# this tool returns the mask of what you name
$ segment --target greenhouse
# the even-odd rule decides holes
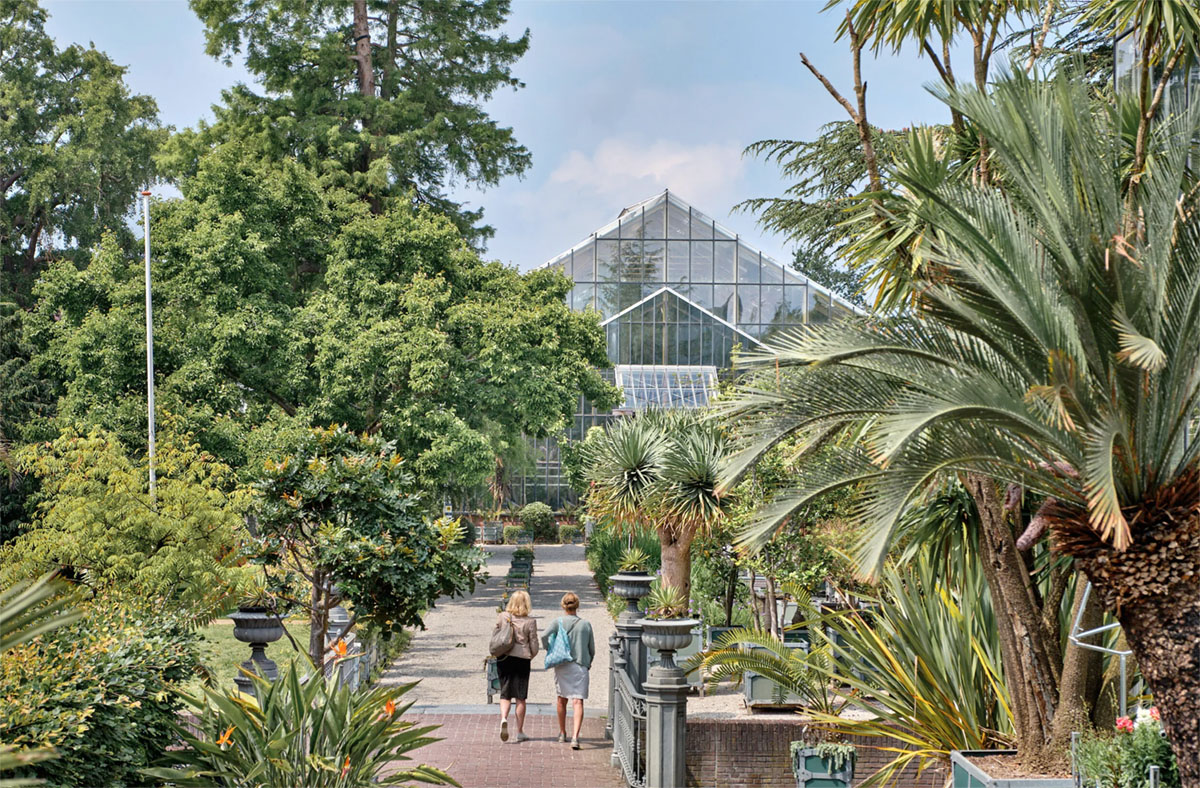
[[[668,190],[623,210],[616,219],[541,267],[560,270],[575,283],[567,298],[573,310],[594,309],[600,313],[613,369],[605,372],[625,396],[615,412],[598,412],[582,397],[568,438],[576,440],[617,413],[635,411],[648,407],[705,407],[716,390],[717,377],[730,372],[734,353],[771,353],[771,344],[788,331],[854,313],[854,307],[819,284],[782,265]],[[557,508],[572,498],[563,476],[556,439],[546,438],[533,441],[535,465],[531,474],[514,480],[513,495],[519,502],[544,501]]]

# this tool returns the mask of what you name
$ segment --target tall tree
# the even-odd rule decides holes
[[[458,180],[478,186],[494,186],[503,176],[522,173],[530,164],[530,153],[516,141],[513,131],[490,118],[480,105],[502,87],[521,88],[510,67],[529,47],[528,31],[518,38],[495,32],[509,17],[509,0],[191,0],[191,5],[207,29],[207,51],[228,61],[244,52],[246,65],[262,88],[241,84],[226,92],[215,125],[182,135],[168,159],[185,174],[194,166],[198,153],[217,141],[250,140],[261,156],[294,157],[321,174],[322,183],[346,187],[379,211],[395,200],[430,205],[453,219],[473,241],[488,237],[491,229],[475,226],[482,215],[448,198],[447,191]]]
[[[33,282],[53,257],[67,255],[86,262],[89,249],[106,230],[126,236],[125,219],[138,190],[155,176],[152,157],[167,134],[157,123],[157,106],[149,96],[130,94],[123,80],[125,70],[99,51],[74,45],[59,50],[44,29],[47,16],[35,0],[0,0],[0,299],[28,306]]]

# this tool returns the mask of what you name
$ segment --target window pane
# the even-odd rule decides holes
[[[637,283],[624,283],[619,285],[618,311],[623,310],[635,304],[643,298],[641,285]]]
[[[648,240],[642,243],[643,265],[643,281],[660,282],[664,281],[665,257],[664,241],[659,240]]]
[[[596,284],[596,306],[604,318],[611,317],[618,312],[619,296],[619,285],[613,284]]]
[[[831,314],[830,313],[831,308],[829,295],[812,288],[809,294],[808,319],[808,323],[812,324],[825,323],[829,322]]]
[[[691,242],[691,271],[690,280],[694,283],[713,283],[713,249],[711,241]]]
[[[666,281],[670,283],[680,283],[689,281],[689,244],[685,241],[668,241],[667,246],[667,256]]]
[[[735,282],[735,266],[736,244],[732,242],[715,242],[714,247],[714,282]]]
[[[742,244],[738,244],[738,282],[756,283],[760,281],[760,267],[761,263],[758,252]]]
[[[592,307],[595,289],[595,285],[588,283],[579,283],[572,289],[570,299],[570,305],[573,310],[579,311]]]
[[[807,279],[801,275],[785,268],[784,273],[784,279],[785,283],[795,285],[802,285],[807,284]]]
[[[621,217],[620,222],[620,238],[627,239],[643,238],[642,213],[643,209],[638,207],[625,216]]]
[[[711,218],[694,209],[691,211],[691,238],[704,240],[713,238],[713,222]]]
[[[577,282],[586,282],[595,281],[594,250],[593,242],[589,242],[574,250],[573,255],[573,266],[572,277]]]
[[[733,285],[715,285],[714,290],[713,307],[711,311],[716,315],[727,321],[732,322],[733,318],[733,302],[735,293],[735,289]]]
[[[713,295],[714,289],[712,285],[703,284],[699,285],[691,285],[689,293],[685,294],[689,299],[699,306],[707,310],[712,311],[713,305]]]
[[[763,284],[772,283],[770,284],[782,283],[783,279],[783,269],[773,260],[765,254],[762,254],[761,259],[762,262],[760,276],[760,280]]]
[[[632,281],[639,282],[643,280],[642,251],[642,241],[620,241],[619,277],[621,281]]]
[[[648,239],[661,239],[666,237],[664,229],[665,215],[665,203],[661,202],[656,205],[645,210],[644,219],[644,237]]]
[[[799,286],[789,285],[784,287],[785,303],[785,307],[787,311],[789,321],[795,323],[803,323],[806,303],[807,304],[807,286]]]
[[[667,222],[667,233],[669,238],[674,239],[685,239],[689,237],[689,214],[687,208],[682,208],[672,201],[668,201]]]
[[[786,321],[786,311],[783,305],[783,287],[778,285],[762,285],[760,292],[760,311],[762,323],[774,323]]]
[[[596,244],[596,269],[597,281],[617,281],[619,268],[618,262],[619,248],[617,241],[605,240],[598,240]]]
[[[758,323],[760,319],[760,308],[759,287],[754,285],[739,285],[738,290],[738,325]]]

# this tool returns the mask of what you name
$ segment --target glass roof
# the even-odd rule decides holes
[[[681,408],[705,408],[717,391],[717,370],[715,366],[707,365],[696,366],[616,365],[614,369],[616,385],[624,394],[623,409],[639,410],[648,407]]]
[[[596,308],[607,321],[666,288],[696,310],[686,317],[622,319],[624,323],[673,325],[698,322],[700,313],[707,315],[718,334],[734,328],[742,337],[729,336],[729,344],[754,340],[767,344],[779,333],[853,313],[854,308],[826,288],[779,264],[742,238],[666,190],[654,197],[625,209],[618,218],[544,266],[558,268],[575,283],[567,299],[572,309]],[[728,348],[697,357],[689,348],[686,359],[659,354],[643,363],[728,364]],[[615,345],[610,331],[610,355],[614,363],[634,363],[633,334]],[[659,346],[679,347],[678,331],[674,337],[656,337]]]

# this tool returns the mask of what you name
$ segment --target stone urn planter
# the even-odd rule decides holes
[[[238,611],[229,616],[234,623],[234,637],[239,641],[249,644],[251,648],[251,657],[242,663],[241,667],[271,681],[277,680],[278,674],[276,663],[265,656],[266,644],[279,640],[283,635],[283,627],[275,613],[264,607],[239,607]],[[240,671],[234,680],[239,690],[244,693],[252,692],[254,685],[251,679]]]
[[[1017,755],[1017,750],[983,750],[979,751],[952,751],[951,756],[952,784],[953,788],[1074,788],[1077,782],[1071,777],[1060,778],[1052,777],[1015,777],[990,774],[988,765],[982,759]]]
[[[855,771],[856,751],[851,747],[847,747],[844,753],[838,757],[833,756],[816,747],[808,746],[806,742],[795,741],[791,743],[792,766],[797,788],[851,788]]]
[[[675,652],[688,646],[693,638],[693,628],[700,624],[697,620],[689,618],[669,619],[656,619],[644,618],[637,622],[642,626],[642,642],[660,653],[659,667],[670,669],[677,668],[674,658]]]
[[[649,594],[654,578],[645,572],[622,572],[609,576],[609,586],[612,593],[625,600],[627,607],[625,612],[640,616],[638,608],[638,602]]]

